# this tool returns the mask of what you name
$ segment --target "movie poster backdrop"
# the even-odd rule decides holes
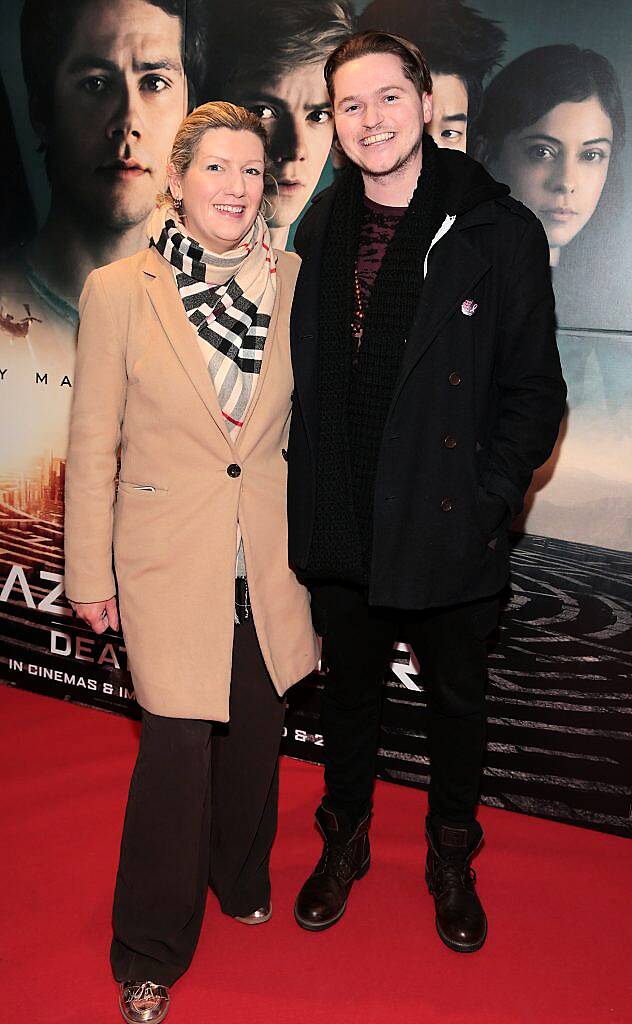
[[[522,517],[514,523],[511,588],[490,654],[489,739],[482,794],[485,803],[632,835],[630,760],[632,732],[632,282],[632,149],[626,141],[626,119],[632,122],[632,7],[624,0],[595,5],[586,0],[532,0],[527,11],[518,0],[374,0],[371,4],[332,0],[248,0],[237,6],[203,0],[1,0],[0,101],[6,114],[0,280],[0,677],[9,684],[131,715],[138,714],[121,634],[96,635],[73,617],[63,594],[63,490],[76,341],[78,296],[88,271],[144,247],[144,221],[164,180],[165,164],[175,130],[187,108],[206,99],[228,98],[257,112],[270,135],[270,227],[276,246],[291,248],[293,232],[313,193],[328,184],[345,161],[336,144],[322,70],[327,54],[358,25],[397,31],[422,47],[434,76],[434,113],[429,129],[439,145],[465,150],[478,159],[541,219],[547,234],[558,315],[558,341],[570,396],[557,450],[535,477]],[[379,771],[380,777],[424,788],[428,780],[423,674],[402,636],[386,680]],[[290,692],[284,751],[310,761],[323,759],[317,712],[322,678],[315,675]]]

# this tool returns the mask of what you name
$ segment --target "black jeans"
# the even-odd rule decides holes
[[[188,968],[197,943],[203,918],[207,888],[212,887],[225,914],[242,917],[270,902],[269,858],[277,822],[278,788],[278,754],[283,727],[284,705],[276,693],[266,670],[251,617],[235,628],[229,725],[143,714],[140,748],[130,786],[114,900],[111,963],[116,980],[149,980],[169,986]]]
[[[328,670],[321,702],[321,717],[325,751],[325,779],[329,804],[357,820],[370,806],[375,772],[382,704],[382,685],[396,640],[409,641],[420,664],[429,710],[429,751],[431,774],[429,797],[430,816],[451,823],[471,824],[474,820],[486,734],[485,694],[487,679],[487,638],[497,624],[499,603],[498,596],[475,602],[441,609],[408,613],[370,607],[364,591],[341,583],[313,587],[313,601],[324,621],[323,660]]]

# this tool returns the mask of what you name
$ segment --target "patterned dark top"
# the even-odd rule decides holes
[[[360,233],[357,267],[363,308],[366,309],[373,286],[387,248],[399,221],[406,211],[407,207],[400,208],[381,205],[365,196],[364,201],[365,208]]]

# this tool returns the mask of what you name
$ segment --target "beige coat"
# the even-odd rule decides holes
[[[238,527],[242,533],[254,620],[263,656],[279,695],[315,668],[319,651],[311,623],[308,595],[288,566],[286,511],[286,452],[293,384],[289,348],[289,315],[299,260],[292,254],[277,252],[277,294],[258,384],[238,439],[233,443],[224,427],[217,396],[177,291],[170,265],[153,248],[90,273],[80,303],[80,329],[66,481],[66,594],[75,603],[108,600],[118,588],[122,626],[138,702],[152,713],[173,717],[228,721],[234,618],[234,588]],[[115,494],[116,458],[121,445],[120,481]],[[238,477],[226,471],[235,465],[242,470]]]

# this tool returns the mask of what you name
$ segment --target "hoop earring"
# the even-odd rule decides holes
[[[260,207],[260,211],[265,220],[269,220],[276,212],[276,206],[264,193]],[[268,172],[264,176],[264,181],[272,182],[276,191],[276,199],[279,200],[279,193],[277,180],[274,176]]]
[[[260,207],[260,212],[265,220],[267,221],[271,218],[275,211],[275,207],[268,197],[264,195],[261,202]]]

